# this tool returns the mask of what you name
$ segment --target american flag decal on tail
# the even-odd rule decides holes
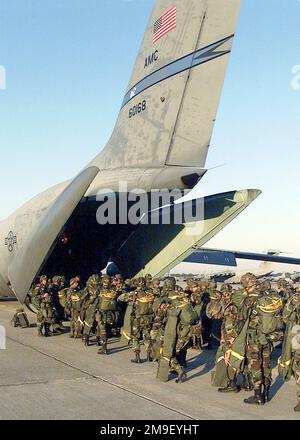
[[[176,28],[176,19],[177,13],[176,6],[165,12],[156,22],[155,21],[153,32],[153,43],[155,43],[162,37],[175,28]]]

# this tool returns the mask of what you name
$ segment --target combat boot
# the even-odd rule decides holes
[[[74,338],[74,334],[72,330],[69,335],[69,338]]]
[[[206,347],[204,348],[207,350],[212,350],[213,347],[212,346],[211,342],[208,342]]]
[[[300,412],[300,400],[299,400],[297,405],[294,407],[294,411],[299,412]]]
[[[98,354],[108,355],[107,344],[105,343],[106,344],[102,344],[99,349],[98,352]]]
[[[153,362],[153,358],[151,356],[150,352],[147,352],[147,362]]]
[[[271,398],[270,397],[270,385],[268,384],[269,385],[264,385],[264,399],[265,403],[270,402]]]
[[[182,369],[181,369],[178,374],[178,377],[175,382],[178,383],[182,383],[186,380],[187,376],[185,371]]]
[[[241,389],[245,391],[253,391],[253,386],[250,374],[248,373],[244,375],[243,376],[243,381],[241,385]]]
[[[229,392],[233,392],[237,393],[241,390],[240,389],[237,385],[235,380],[230,380],[227,387],[223,388],[218,388],[218,392],[226,393]]]
[[[61,331],[55,330],[51,330],[53,331],[49,331],[49,335],[47,336],[54,335],[54,336],[57,335],[61,335],[62,334]]]
[[[96,338],[96,343],[99,348],[101,345],[101,339],[98,335]]]
[[[254,396],[252,396],[246,399],[244,399],[244,403],[250,404],[263,405],[265,404],[264,396],[262,393],[261,386],[260,388],[255,390],[254,392]]]
[[[139,364],[143,362],[141,360],[140,357],[140,352],[135,352],[135,359],[130,360],[132,361],[130,362],[135,363]]]
[[[187,368],[187,360],[186,362],[187,351],[188,350],[185,349],[181,350],[181,351],[179,355],[179,362],[183,368]]]
[[[44,336],[47,337],[51,336],[50,329],[49,331],[50,325],[48,324],[44,324]]]
[[[193,342],[193,344],[192,349],[196,350],[200,350],[202,347],[201,342],[199,338],[196,338]]]
[[[89,346],[89,335],[84,335],[83,338],[84,345],[87,347]]]

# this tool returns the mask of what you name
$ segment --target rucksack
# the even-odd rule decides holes
[[[276,295],[264,295],[258,299],[257,308],[259,312],[260,323],[260,327],[263,334],[267,335],[276,331],[277,330],[282,330],[283,326],[283,320],[281,316],[281,312],[283,305],[282,301],[280,297]]]

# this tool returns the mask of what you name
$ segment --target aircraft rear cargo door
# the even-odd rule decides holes
[[[159,216],[160,224],[145,224],[145,218],[141,220],[139,225],[113,257],[113,261],[117,264],[119,269],[126,277],[143,276],[147,273],[157,276],[162,276],[193,253],[198,248],[202,246],[235,218],[239,214],[260,194],[260,190],[245,190],[224,193],[197,199],[182,203],[178,200],[175,205],[165,206],[156,212]],[[195,204],[199,207],[196,218],[184,216],[182,224],[162,224],[165,219],[169,217],[174,220],[179,211],[193,213],[190,208],[195,208]]]

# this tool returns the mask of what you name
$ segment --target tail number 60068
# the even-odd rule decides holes
[[[131,118],[142,112],[146,110],[146,100],[143,100],[143,101],[136,105],[131,108],[130,107],[129,114],[129,118]]]

